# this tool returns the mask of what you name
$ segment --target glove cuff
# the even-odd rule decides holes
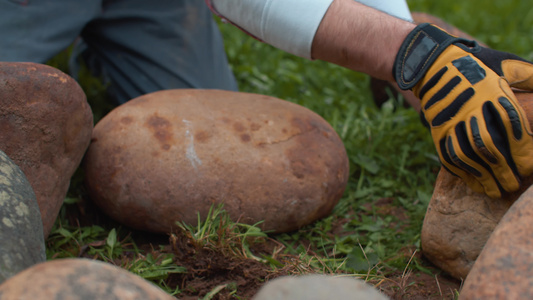
[[[393,70],[393,75],[399,87],[403,90],[412,89],[425,74],[440,54],[450,45],[459,42],[464,42],[471,44],[475,42],[453,36],[436,26],[428,23],[422,23],[409,33],[401,46],[394,63]]]

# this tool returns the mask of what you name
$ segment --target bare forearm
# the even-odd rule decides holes
[[[392,73],[393,64],[398,51],[407,34],[415,28],[415,24],[395,18],[352,0],[335,0],[330,6],[319,27],[312,44],[311,53],[313,58],[326,61],[357,71],[366,73],[374,77],[390,81],[394,81]]]
[[[393,81],[392,68],[397,53],[404,39],[416,26],[412,23],[396,18],[352,0],[291,0],[207,0],[214,11],[257,38],[278,48],[299,56],[327,61],[357,71],[364,72],[377,78]],[[299,12],[298,16],[293,12]]]

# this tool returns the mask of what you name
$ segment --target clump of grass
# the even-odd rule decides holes
[[[205,219],[203,221],[198,214],[198,222],[196,226],[177,221],[178,228],[182,230],[181,234],[184,234],[188,240],[184,243],[191,243],[195,249],[208,249],[220,252],[224,255],[257,260],[265,263],[265,260],[253,254],[249,247],[255,243],[264,243],[268,236],[258,227],[259,223],[252,225],[234,222],[223,208],[223,204],[211,206]],[[171,234],[171,244],[179,243],[177,234]]]
[[[117,230],[113,228],[109,230],[97,225],[78,227],[67,225],[63,220],[59,219],[54,226],[47,240],[47,258],[52,259],[78,257],[84,257],[96,259],[108,262],[113,262],[125,252],[138,252],[135,244],[128,235],[119,241],[117,237]]]
[[[177,274],[186,273],[187,269],[175,263],[174,255],[171,253],[160,253],[157,252],[153,253],[149,253],[145,255],[138,253],[135,258],[123,264],[123,268],[145,279],[154,283],[171,295],[176,295],[181,292],[179,287],[172,287],[167,284],[167,280],[171,274]]]
[[[262,285],[267,280],[280,276],[291,274],[300,274],[318,271],[304,254],[294,255],[281,253],[285,246],[270,237],[258,227],[259,224],[250,225],[232,221],[228,213],[223,209],[223,205],[212,206],[203,220],[198,216],[198,223],[193,225],[178,222],[178,228],[170,237],[171,248],[175,256],[176,263],[186,266],[188,273],[170,278],[170,282],[178,282],[179,289],[186,295],[199,295],[201,299],[211,299],[216,296],[247,299],[251,297]],[[203,278],[203,282],[198,282],[196,278]]]

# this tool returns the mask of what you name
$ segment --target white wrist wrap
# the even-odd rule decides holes
[[[298,56],[311,59],[311,46],[316,32],[326,12],[333,0],[211,0],[213,7],[220,15],[229,20],[257,38],[280,49]]]
[[[365,5],[376,9],[401,19],[412,22],[413,20],[409,9],[407,4],[405,0],[355,0],[358,2]]]

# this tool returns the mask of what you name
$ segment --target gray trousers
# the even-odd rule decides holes
[[[237,90],[237,85],[228,64],[224,50],[222,38],[209,10],[202,0],[0,0],[0,61],[11,61],[44,63],[76,41],[73,54],[84,59],[91,71],[109,81],[109,92],[119,104],[141,95],[158,90],[180,88],[212,88],[230,90]]]

